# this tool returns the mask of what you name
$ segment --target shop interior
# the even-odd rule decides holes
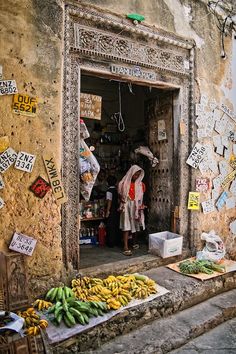
[[[93,153],[97,160],[100,166],[100,171],[92,191],[90,199],[87,203],[81,196],[80,211],[81,218],[80,241],[80,267],[84,268],[107,263],[119,261],[126,259],[122,252],[122,233],[119,231],[119,236],[113,247],[108,247],[106,238],[99,242],[99,231],[106,225],[105,212],[106,205],[107,177],[111,175],[116,177],[118,183],[126,173],[132,164],[137,164],[145,170],[144,182],[146,186],[146,192],[144,198],[144,202],[147,207],[145,210],[145,217],[146,231],[140,231],[137,235],[138,242],[140,247],[132,253],[132,257],[138,257],[147,254],[148,250],[148,204],[150,199],[148,193],[148,172],[151,167],[150,161],[145,156],[133,153],[135,149],[140,146],[148,146],[148,121],[145,113],[145,109],[147,101],[155,97],[160,93],[159,89],[151,87],[132,84],[129,82],[121,81],[83,74],[81,78],[81,92],[102,97],[101,120],[83,118],[90,135],[86,140],[86,144],[90,147],[94,148]]]

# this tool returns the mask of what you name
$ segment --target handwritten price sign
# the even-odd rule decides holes
[[[9,249],[13,250],[20,253],[30,256],[32,256],[34,250],[37,242],[34,238],[27,236],[21,233],[17,233],[15,232],[12,239]]]

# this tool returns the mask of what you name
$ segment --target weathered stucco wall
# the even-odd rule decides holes
[[[51,192],[46,195],[44,199],[37,199],[28,188],[38,176],[47,177],[42,158],[42,154],[46,152],[54,154],[59,165],[61,156],[61,136],[63,57],[63,0],[23,0],[19,2],[8,0],[0,3],[0,20],[1,24],[0,39],[0,64],[3,68],[3,78],[16,80],[19,93],[25,93],[38,97],[39,101],[36,117],[28,117],[12,113],[12,95],[0,97],[0,137],[7,135],[10,140],[10,146],[17,151],[25,151],[36,155],[36,161],[32,174],[11,168],[3,174],[5,188],[0,193],[6,204],[0,211],[0,250],[6,250],[15,230],[38,239],[38,243],[32,257],[26,257],[29,268],[31,290],[37,292],[40,287],[48,288],[55,278],[59,278],[62,272],[61,230],[60,225],[61,220],[60,211]],[[196,103],[203,94],[215,99],[218,104],[222,102],[233,108],[230,98],[232,89],[231,72],[232,68],[231,53],[232,42],[230,37],[226,37],[226,51],[228,55],[224,61],[220,57],[220,36],[213,17],[209,15],[204,2],[189,0],[164,0],[130,1],[90,0],[81,3],[98,6],[105,10],[112,11],[124,16],[128,13],[135,12],[144,15],[147,23],[195,40],[196,44]],[[235,242],[232,234],[229,230],[229,224],[235,217],[235,209],[224,209],[205,215],[200,211],[192,212],[195,232],[194,245],[200,248],[200,234],[213,228],[224,238],[229,254],[236,257]],[[210,192],[202,197],[202,201],[210,198]],[[204,175],[212,179],[215,175],[209,172]],[[200,171],[195,171],[195,177],[200,175]],[[70,1],[74,4],[82,2]]]
[[[12,79],[16,80],[19,93],[28,94],[33,97],[37,96],[39,100],[36,117],[29,117],[22,115],[18,115],[12,112],[12,105],[13,95],[0,96],[0,137],[8,136],[10,140],[10,145],[16,152],[23,151],[36,155],[36,159],[32,174],[15,169],[12,165],[3,175],[5,188],[0,191],[0,195],[5,202],[5,206],[0,210],[0,250],[7,250],[14,230],[33,237],[38,241],[32,257],[26,256],[29,270],[31,290],[38,291],[38,278],[41,278],[40,287],[48,288],[51,278],[60,277],[62,263],[60,217],[60,209],[56,204],[51,191],[42,199],[37,198],[28,188],[39,175],[48,180],[42,157],[42,153],[53,153],[60,166],[61,149],[61,121],[62,69],[63,10],[60,1],[23,0],[19,2],[9,0],[0,2],[0,21],[1,25],[0,38],[0,64],[3,68],[3,79]]]

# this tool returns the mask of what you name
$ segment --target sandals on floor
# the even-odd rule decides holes
[[[126,256],[131,256],[132,255],[132,251],[130,250],[127,250],[123,251],[123,254]]]
[[[134,244],[133,247],[133,249],[139,249],[140,245],[139,247],[139,244]]]

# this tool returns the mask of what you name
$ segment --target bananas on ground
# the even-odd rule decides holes
[[[24,325],[26,328],[26,329],[25,333],[28,335],[38,335],[40,331],[40,328],[44,329],[48,326],[48,322],[46,320],[40,319],[40,317],[36,312],[34,308],[28,308],[28,309],[22,312],[20,312],[16,313],[20,316],[25,319]]]
[[[72,289],[66,286],[61,286],[59,287],[51,288],[47,293],[45,297],[45,298],[51,302],[55,302],[60,301],[67,298],[75,296],[72,290]]]
[[[39,311],[47,309],[52,306],[52,303],[44,300],[38,299],[33,303],[33,306],[39,310]]]

